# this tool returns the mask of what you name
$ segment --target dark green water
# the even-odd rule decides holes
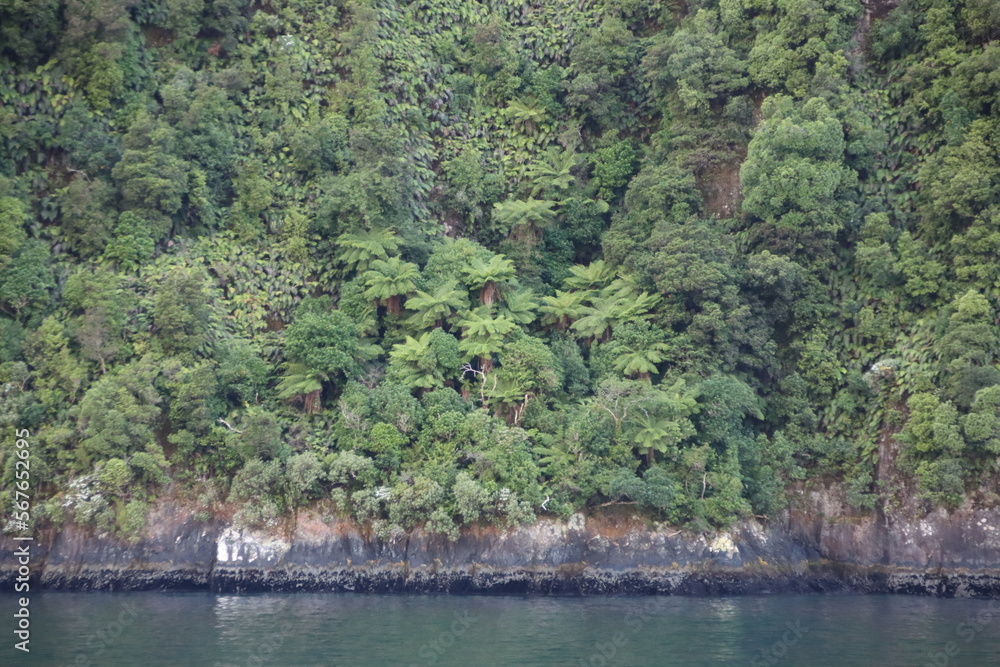
[[[948,600],[894,596],[788,596],[709,598],[552,598],[392,596],[328,594],[217,596],[204,593],[176,594],[153,593],[77,594],[55,592],[31,595],[31,654],[12,650],[14,597],[2,596],[5,645],[0,653],[0,665],[230,666],[501,665],[536,666],[684,665],[935,666],[983,667],[1000,664],[1000,601]]]

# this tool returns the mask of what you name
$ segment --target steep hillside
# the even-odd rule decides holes
[[[992,0],[549,0],[356,0],[13,0],[0,6],[0,425],[0,506],[18,510],[15,429],[28,429],[33,526],[51,531],[71,522],[127,538],[142,534],[157,498],[184,498],[205,525],[223,517],[239,528],[272,528],[316,501],[391,540],[413,532],[457,540],[464,526],[511,526],[627,502],[652,519],[701,531],[779,515],[799,488],[842,487],[847,506],[883,525],[899,508],[977,511],[996,506],[1000,426],[1000,6]]]

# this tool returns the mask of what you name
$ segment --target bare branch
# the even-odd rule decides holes
[[[229,429],[229,430],[238,434],[242,434],[242,431],[234,428],[225,420],[220,417],[217,421],[225,426]]]
[[[637,503],[634,501],[626,501],[614,500],[593,506],[598,508],[601,507],[613,506],[622,505],[633,505]]]

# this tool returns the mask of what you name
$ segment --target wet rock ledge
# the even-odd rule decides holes
[[[650,594],[713,595],[763,593],[895,593],[952,597],[1000,597],[1000,515],[993,511],[942,512],[889,523],[876,517],[827,517],[819,506],[806,513],[787,512],[771,525],[747,521],[726,532],[706,534],[684,532],[620,513],[591,516],[576,514],[566,520],[543,519],[532,525],[510,530],[483,527],[467,531],[455,542],[416,531],[393,540],[379,539],[354,523],[302,512],[292,526],[271,531],[239,530],[223,522],[199,522],[189,510],[166,503],[156,508],[145,535],[128,542],[71,525],[37,539],[32,548],[32,579],[43,588],[70,590],[212,590],[225,593],[269,591],[328,591],[571,595]],[[0,581],[10,591],[18,572],[12,539],[0,540]]]

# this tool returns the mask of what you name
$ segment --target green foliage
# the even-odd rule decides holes
[[[787,0],[783,2],[759,3],[760,10],[769,11],[770,16],[761,18],[770,29],[761,30],[757,35],[748,57],[750,74],[755,82],[773,88],[783,87],[795,96],[803,96],[808,89],[812,67],[823,55],[845,46],[853,28],[849,21],[860,13],[860,4],[851,0]]]
[[[38,2],[31,0],[16,0],[3,6],[0,32],[4,56],[22,59],[28,63],[35,63],[53,46],[61,27],[59,16],[61,3],[56,0],[45,0]]]
[[[339,310],[324,314],[304,313],[288,326],[284,335],[285,352],[288,358],[310,370],[325,374],[332,379],[339,377],[349,379],[360,372],[360,364],[374,355],[371,346],[362,343],[358,327],[349,316]]]
[[[798,108],[789,97],[777,96],[768,99],[763,109],[764,123],[750,144],[746,161],[740,171],[744,192],[743,211],[764,223],[764,231],[757,232],[758,237],[783,246],[788,255],[828,253],[832,239],[852,216],[852,192],[857,180],[857,174],[843,164],[845,145],[844,132],[840,122],[823,99],[813,98]]]
[[[418,276],[418,267],[414,264],[402,261],[398,258],[391,258],[387,260],[375,260],[370,264],[371,268],[362,275],[366,285],[365,296],[384,304],[390,314],[397,315],[402,311],[401,299],[417,290],[415,280]]]
[[[920,190],[920,197],[925,203],[922,209],[925,227],[929,233],[939,238],[946,238],[949,233],[965,226],[989,207],[1000,204],[1000,159],[995,142],[995,126],[986,119],[977,119],[967,128],[962,145],[944,147],[929,157],[919,172],[919,179],[928,185]]]
[[[177,132],[163,122],[144,113],[138,117],[123,140],[122,158],[114,168],[112,174],[121,191],[125,206],[150,222],[153,241],[160,241],[170,233],[174,216],[179,214],[189,191],[188,175],[191,164],[177,155]]]
[[[669,473],[661,467],[651,467],[640,476],[627,469],[621,469],[605,483],[601,491],[609,497],[633,500],[641,508],[654,511],[675,521],[678,516],[676,499],[677,493],[676,484]]]
[[[177,458],[182,458],[191,454],[190,442],[198,440],[204,441],[212,429],[223,410],[223,405],[218,396],[219,391],[218,378],[213,363],[206,361],[202,361],[190,367],[183,367],[175,361],[164,368],[165,386],[169,393],[169,403],[168,416],[172,428],[177,432],[169,436],[169,440],[178,446]]]
[[[262,359],[252,345],[244,341],[237,339],[228,342],[219,348],[219,359],[218,376],[220,388],[227,397],[238,403],[257,403],[263,390],[266,388],[267,380],[272,370],[270,365]]]
[[[156,332],[156,337],[166,354],[190,353],[204,346],[210,333],[209,323],[212,299],[206,283],[206,276],[201,271],[182,268],[175,268],[166,275],[156,290],[151,309],[152,322]]]
[[[494,218],[503,232],[509,233],[512,238],[531,244],[536,243],[542,231],[554,224],[556,214],[554,207],[558,202],[547,200],[539,200],[532,197],[525,201],[512,199],[504,202],[495,204]]]
[[[285,494],[286,478],[280,462],[275,460],[267,462],[254,458],[238,471],[232,481],[229,497],[230,502],[241,502],[242,506],[234,518],[234,522],[241,527],[273,527],[277,524],[286,502]]]
[[[480,257],[473,257],[469,264],[462,268],[465,282],[470,288],[479,290],[479,302],[487,307],[492,304],[502,290],[502,285],[514,277],[515,273],[512,262],[502,255],[492,255],[487,261]]]
[[[1000,406],[1000,382],[999,384],[978,390],[972,403],[972,410],[961,418],[962,426],[967,442],[980,450],[992,454],[1000,453]]]
[[[421,334],[419,338],[407,337],[405,342],[394,345],[391,353],[388,374],[390,378],[403,384],[408,387],[418,389],[430,389],[442,387],[457,376],[461,361],[459,343],[454,337],[437,328],[431,331]]]
[[[25,238],[24,226],[27,221],[27,213],[22,202],[12,197],[0,197],[0,270],[5,269],[10,263],[13,255]]]
[[[337,259],[344,265],[347,272],[363,272],[367,270],[373,261],[388,258],[388,253],[393,252],[398,248],[398,242],[394,232],[390,229],[366,232],[350,233],[343,234],[337,238],[337,244],[340,249]]]
[[[661,363],[671,348],[665,341],[664,332],[652,328],[649,323],[641,321],[625,323],[616,330],[613,340],[600,348],[612,357],[614,369],[627,377],[639,377],[647,379],[658,371],[657,364]]]
[[[405,529],[411,529],[425,517],[430,515],[434,508],[439,506],[444,497],[444,489],[436,482],[425,477],[415,477],[410,484],[405,483],[394,486],[390,493],[388,503],[389,507],[388,517],[391,522]]]
[[[551,350],[540,339],[525,335],[518,330],[498,348],[500,367],[495,370],[494,377],[483,377],[484,395],[497,413],[506,415],[507,422],[518,425],[529,402],[536,399],[545,400],[546,396],[562,385],[562,372]]]
[[[962,407],[968,409],[972,403],[974,396],[979,389],[1000,383],[1000,371],[993,365],[1000,350],[1000,339],[995,330],[993,309],[988,300],[976,291],[971,290],[953,301],[950,307],[951,313],[937,346],[938,354],[946,380],[943,384],[944,393]]]
[[[285,367],[286,373],[282,377],[277,387],[278,391],[278,398],[301,400],[306,414],[314,414],[321,409],[320,400],[324,382],[330,379],[329,374],[316,369],[312,369],[305,364],[289,363]]]
[[[639,57],[636,38],[620,18],[607,18],[574,47],[570,55],[571,69],[578,73],[568,86],[566,101],[568,107],[595,123],[602,128],[615,127],[623,121],[625,102],[629,97],[626,85]]]
[[[98,473],[98,482],[103,490],[107,493],[114,495],[121,495],[125,492],[131,481],[131,472],[126,462],[119,458],[113,458],[106,461]]]
[[[105,248],[103,257],[122,269],[132,271],[137,270],[154,253],[155,243],[148,223],[134,212],[126,211],[119,216],[117,223],[114,227],[114,231]]]
[[[72,352],[66,326],[55,317],[49,316],[41,324],[25,341],[24,351],[39,360],[34,364],[36,397],[51,414],[63,408],[65,403],[75,403],[87,377],[86,368],[79,358]]]
[[[33,315],[48,302],[49,291],[54,285],[51,269],[49,263],[51,255],[47,243],[36,240],[29,240],[19,244],[0,274],[0,308],[20,321],[24,321]]]
[[[998,298],[1000,294],[999,15],[989,0],[920,0],[864,9],[856,0],[729,0],[693,3],[556,1],[524,7],[508,2],[349,3],[158,0],[147,2],[8,0],[0,13],[0,423],[38,429],[39,517],[138,535],[151,505],[170,490],[223,500],[226,479],[239,524],[276,526],[299,508],[319,502],[393,540],[418,527],[454,540],[473,521],[503,526],[619,501],[691,529],[723,527],[754,514],[772,517],[794,498],[784,488],[805,477],[841,485],[857,511],[891,511],[898,491],[915,488],[926,505],[952,507],[985,495],[1000,449]]]
[[[284,440],[282,424],[274,413],[258,409],[247,411],[245,418],[238,428],[229,434],[229,442],[244,460],[259,458],[266,460],[277,461],[288,456],[288,446]]]
[[[326,476],[321,463],[313,452],[306,452],[290,456],[286,463],[286,475],[289,492],[290,501],[293,506],[301,505],[322,495],[322,483]]]
[[[151,448],[156,448],[155,429],[161,415],[161,397],[154,387],[154,382],[160,371],[148,358],[127,366],[123,366],[98,380],[90,387],[81,399],[77,427],[80,437],[78,459],[82,462],[119,458]]]
[[[505,336],[515,329],[516,325],[511,319],[502,315],[494,317],[490,312],[488,307],[484,305],[463,315],[456,325],[462,330],[462,337],[459,343],[459,349],[465,354],[465,358],[482,357],[484,367],[493,366],[490,357],[500,350]]]
[[[467,295],[457,288],[457,282],[453,280],[441,284],[431,294],[418,289],[414,296],[407,300],[407,308],[416,312],[408,320],[409,325],[414,329],[419,331],[434,327],[440,327],[457,312],[468,307]]]
[[[625,185],[634,172],[634,167],[637,157],[636,153],[632,144],[626,141],[618,141],[608,147],[597,150],[592,158],[594,167],[593,172],[593,180],[598,188],[598,196],[603,199],[611,200],[617,191]]]

